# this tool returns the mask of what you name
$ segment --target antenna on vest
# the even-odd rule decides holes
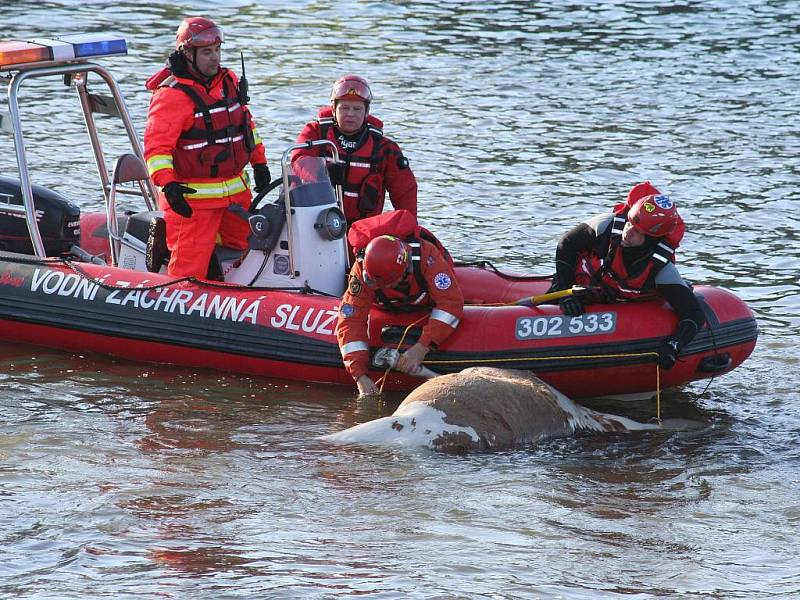
[[[249,103],[248,88],[248,84],[246,76],[245,65],[243,54],[243,52],[240,52],[241,63],[242,69],[242,75],[239,80],[238,99],[240,105],[246,105]]]

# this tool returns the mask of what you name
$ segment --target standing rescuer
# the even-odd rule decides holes
[[[337,145],[341,162],[328,166],[332,182],[343,186],[344,211],[348,224],[382,212],[387,191],[394,209],[406,209],[416,217],[417,211],[417,182],[406,158],[397,143],[383,135],[383,122],[369,113],[373,95],[365,78],[350,74],[337,79],[332,88],[329,107],[320,108],[316,121],[308,122],[297,138],[296,143],[326,139]],[[331,156],[331,149],[322,145],[295,151],[291,160],[304,156]]]
[[[168,64],[146,82],[146,88],[153,91],[144,136],[145,159],[154,184],[163,190],[158,199],[167,225],[167,245],[171,253],[168,271],[173,276],[206,277],[210,258],[216,244],[243,250],[247,248],[248,222],[226,208],[234,203],[249,208],[252,198],[245,166],[249,163],[253,166],[256,193],[265,189],[271,180],[265,150],[247,105],[246,93],[240,87],[238,77],[230,70],[219,65],[224,32],[215,22],[202,16],[184,19],[178,29],[175,50],[169,57]]]

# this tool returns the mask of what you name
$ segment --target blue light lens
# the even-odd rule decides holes
[[[85,57],[115,54],[127,54],[127,46],[124,39],[106,41],[78,44],[73,44],[75,51],[76,57]]]
[[[59,40],[69,42],[74,48],[76,58],[84,58],[96,56],[117,55],[122,55],[127,54],[127,45],[125,39],[101,34],[82,34],[76,35],[59,36]]]

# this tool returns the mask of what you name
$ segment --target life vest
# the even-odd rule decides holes
[[[380,160],[379,156],[383,137],[383,124],[381,120],[371,115],[367,115],[366,126],[354,149],[350,151],[342,146],[336,135],[334,114],[330,107],[324,107],[318,112],[317,121],[320,126],[320,138],[333,141],[342,151],[340,158],[345,164],[345,182],[343,188],[345,215],[348,223],[382,213],[385,197],[385,187],[384,178],[379,168]]]
[[[651,297],[655,292],[653,282],[659,270],[670,262],[674,262],[674,249],[663,237],[657,240],[643,268],[635,273],[628,273],[623,256],[621,243],[622,233],[627,217],[629,207],[623,203],[617,210],[607,230],[598,236],[598,241],[594,249],[579,253],[575,274],[575,285],[589,287],[599,287],[601,292],[594,292],[594,301],[608,301],[614,299],[634,299]]]
[[[435,235],[427,229],[419,225],[415,216],[407,210],[399,209],[359,220],[353,223],[348,232],[348,242],[353,250],[356,260],[363,261],[365,248],[371,240],[382,235],[391,235],[405,241],[410,246],[413,278],[406,277],[397,287],[376,290],[375,295],[387,309],[395,312],[412,311],[425,304],[428,299],[428,286],[422,271],[421,258],[422,240],[432,243],[447,261],[452,269],[454,265],[452,257]]]
[[[174,152],[174,169],[183,177],[189,180],[196,178],[229,178],[240,174],[249,161],[251,153],[255,147],[255,140],[248,116],[247,108],[241,105],[238,99],[238,88],[232,75],[225,69],[221,82],[223,98],[218,100],[209,95],[203,86],[192,86],[173,80],[166,85],[185,92],[194,102],[196,107],[193,126],[188,130],[181,133]]]

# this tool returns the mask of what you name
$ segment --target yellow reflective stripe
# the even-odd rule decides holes
[[[196,182],[191,180],[186,181],[186,185],[196,190],[196,193],[186,196],[189,200],[229,197],[241,193],[247,189],[247,185],[241,176],[237,176],[223,181],[207,183]]]
[[[262,139],[256,127],[253,127],[252,130],[254,136],[254,140],[256,145],[261,144],[263,143]]]
[[[368,343],[363,341],[353,341],[345,344],[341,346],[340,350],[343,358],[347,356],[348,354],[359,351],[368,351],[369,349]]]
[[[437,320],[455,329],[459,324],[459,319],[454,315],[443,310],[436,308],[432,310],[430,318],[434,320]]]
[[[166,169],[173,169],[173,159],[172,155],[154,155],[147,159],[147,163],[148,171],[151,176],[158,171]]]

